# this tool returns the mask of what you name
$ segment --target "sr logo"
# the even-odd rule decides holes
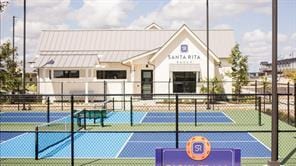
[[[184,44],[182,44],[181,47],[181,52],[184,53],[184,52],[188,52],[188,45]]]
[[[195,136],[188,140],[187,144],[186,145],[186,150],[187,154],[191,159],[196,160],[203,160],[207,158],[210,154],[211,150],[211,146],[210,143],[207,138],[199,136]]]

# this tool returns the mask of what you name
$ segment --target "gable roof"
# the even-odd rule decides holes
[[[207,48],[204,42],[199,39],[199,37],[198,37],[184,24],[168,41],[164,44],[156,54],[152,57],[151,58],[149,61],[152,62],[166,47],[173,41],[183,32],[185,31],[186,32],[193,37],[193,39],[197,41],[202,47],[202,48],[206,50]],[[217,62],[220,62],[219,58],[215,55],[211,49],[209,51],[209,55],[213,57],[212,58]]]
[[[176,30],[44,30],[41,34],[38,52],[39,57],[45,56],[69,55],[74,56],[94,54],[99,55],[99,62],[121,62],[128,59],[159,48],[165,44],[176,32]],[[235,43],[233,30],[210,30],[210,48],[218,58],[224,58],[228,57]],[[206,30],[189,30],[204,43],[206,43]]]

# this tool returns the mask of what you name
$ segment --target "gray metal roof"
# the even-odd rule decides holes
[[[49,56],[54,56],[58,61],[58,56],[66,55],[66,57],[60,58],[63,60],[70,56],[73,58],[77,56],[98,55],[100,62],[120,62],[129,58],[160,47],[171,38],[173,34],[178,30],[103,30],[47,30],[42,32],[40,40],[39,51],[40,57],[47,56],[41,59],[51,58]],[[233,30],[210,30],[210,49],[220,58],[228,57],[235,43]],[[194,30],[193,32],[206,44],[206,30]],[[59,62],[59,67],[67,62]],[[75,60],[80,60],[79,58],[75,58]],[[91,57],[94,57],[92,56],[85,58],[87,59]],[[39,62],[43,61],[45,60],[38,60]],[[78,64],[82,62],[74,62]],[[84,62],[83,66],[88,62]],[[76,64],[71,66],[77,66]]]
[[[66,67],[70,67],[68,68],[74,67],[72,68],[81,67],[91,67],[95,66],[98,61],[98,56],[96,55],[45,55],[38,57],[35,64],[34,63],[34,67],[40,67],[38,68],[47,67],[59,68]]]

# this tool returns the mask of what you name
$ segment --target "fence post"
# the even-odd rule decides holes
[[[38,156],[39,150],[38,146],[39,144],[39,140],[38,135],[39,137],[38,125],[35,129],[35,160],[38,160]]]
[[[18,102],[18,112],[20,109],[20,89],[18,84],[18,100],[17,98]]]
[[[130,126],[133,126],[133,101],[131,100],[133,100],[131,95],[130,100]]]
[[[214,85],[215,87],[215,83],[213,80],[212,85],[212,110],[216,109],[214,108],[215,106],[215,90]]]
[[[71,165],[74,166],[74,98],[72,94],[71,97]]]
[[[112,103],[112,111],[116,110],[115,109],[115,101],[113,96]]]
[[[195,111],[194,115],[195,119],[195,126],[197,126],[197,99],[195,99],[194,102],[195,107],[193,108],[195,108],[194,111]]]
[[[169,77],[168,86],[168,103],[169,101],[168,106],[169,109],[168,109],[170,112],[170,102],[171,104],[170,99],[170,85],[171,79]]]
[[[257,80],[255,80],[255,110],[257,110],[257,104],[258,106],[257,99]]]
[[[125,110],[125,104],[126,106],[125,100],[125,96],[126,98],[125,93],[125,79],[123,82],[123,105],[124,103],[123,108],[124,112]]]
[[[263,82],[263,112],[265,112],[266,107],[265,103],[266,105],[265,101],[266,95],[266,90],[267,82]]]
[[[259,114],[258,119],[259,117],[258,125],[261,126],[262,124],[261,111],[262,113],[261,106],[261,97],[259,97],[258,100],[258,112]]]
[[[106,81],[104,81],[104,100],[105,102],[107,97],[106,94],[107,92]]]
[[[289,125],[290,123],[290,84],[288,81],[287,86],[287,94],[288,92],[287,101],[287,110],[288,114],[287,119],[288,117],[287,122]]]
[[[294,80],[294,125],[296,128],[296,80]]]
[[[84,128],[86,131],[86,111],[85,108],[83,112],[84,116],[83,119],[84,117]]]
[[[179,108],[178,104],[179,106],[178,98],[178,94],[176,94],[176,116],[175,114],[176,118],[176,123],[175,121],[176,125],[175,123],[176,127],[176,132],[175,130],[176,134],[176,148],[179,148]]]
[[[61,96],[62,94],[61,99],[61,108],[63,112],[64,101],[63,88],[64,90],[63,86],[64,88],[63,83],[62,81],[61,84]]]
[[[50,98],[48,95],[47,100],[47,123],[50,123]]]

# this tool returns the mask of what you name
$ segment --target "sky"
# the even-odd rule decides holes
[[[41,30],[54,29],[143,29],[148,25],[154,22],[166,29],[178,29],[184,24],[188,25],[190,29],[205,29],[206,25],[206,0],[27,0],[27,49],[26,56],[30,58],[36,55]],[[209,0],[210,23],[210,29],[233,29],[235,34],[235,39],[244,55],[248,56],[249,62],[249,71],[253,72],[258,70],[261,61],[271,61],[271,32],[272,18],[271,11],[272,0]],[[296,0],[279,0],[278,17],[279,21],[278,30],[279,28],[278,42],[279,46],[278,59],[296,57]],[[23,0],[8,0],[9,3],[5,11],[1,13],[1,43],[8,40],[12,41],[12,16],[17,16],[16,27],[16,44],[20,61],[23,55]]]

